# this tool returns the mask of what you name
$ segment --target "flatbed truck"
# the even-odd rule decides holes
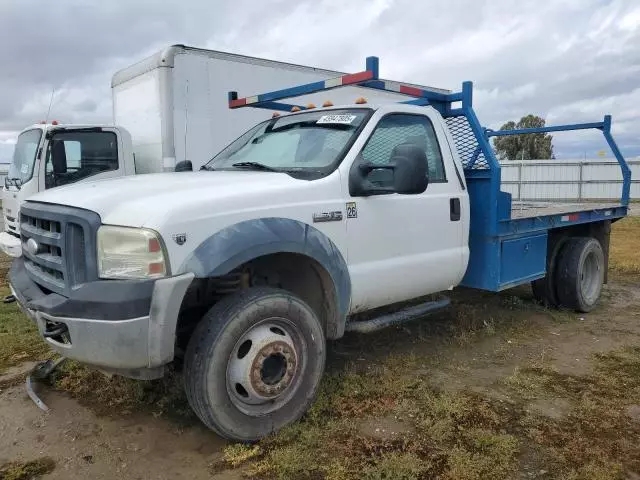
[[[203,423],[227,439],[255,441],[300,418],[313,401],[324,369],[327,339],[339,339],[347,331],[365,332],[421,316],[448,303],[440,298],[358,322],[356,314],[465,286],[496,292],[532,282],[535,296],[548,304],[588,312],[597,305],[606,276],[611,224],[628,214],[630,171],[611,134],[611,117],[599,122],[502,132],[483,129],[472,107],[472,84],[466,81],[459,92],[443,93],[379,79],[377,57],[368,57],[364,71],[247,97],[229,91],[229,109],[261,108],[281,112],[245,132],[198,171],[137,176],[71,185],[41,193],[24,202],[20,217],[22,256],[14,261],[9,275],[12,292],[51,348],[62,355],[117,374],[143,379],[159,378],[174,359],[183,357],[185,389],[191,406]],[[598,205],[549,203],[526,209],[514,207],[510,194],[501,190],[500,166],[488,141],[493,136],[596,128],[601,131],[619,163],[624,181],[619,201]],[[321,106],[286,100],[352,85],[405,95],[405,102],[375,105],[361,98],[351,105],[334,106],[328,101]]]

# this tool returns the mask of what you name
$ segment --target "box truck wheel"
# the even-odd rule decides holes
[[[561,251],[558,261],[556,276],[558,299],[562,305],[580,312],[590,312],[597,304],[601,293],[604,280],[604,273],[605,263],[603,250],[598,240],[590,237],[576,237],[568,240]]]
[[[323,328],[314,311],[302,300],[286,291],[267,287],[260,287],[243,290],[222,300],[211,308],[199,323],[188,344],[185,361],[185,387],[189,403],[199,418],[210,428],[225,438],[240,441],[252,441],[257,440],[299,419],[309,407],[315,397],[324,369],[326,350]]]

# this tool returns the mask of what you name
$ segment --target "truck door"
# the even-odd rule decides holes
[[[425,108],[425,114],[415,114],[415,108],[408,113],[390,113],[381,115],[375,127],[359,153],[363,162],[382,165],[389,165],[394,146],[410,143],[424,149],[428,162],[429,184],[424,194],[402,195],[394,193],[360,197],[350,197],[346,178],[343,184],[348,195],[346,208],[348,244],[348,260],[352,284],[351,312],[355,312],[444,290],[457,284],[464,273],[462,269],[464,255],[468,255],[467,241],[463,238],[464,224],[469,218],[460,209],[467,208],[466,195],[458,178],[444,132],[440,126],[442,121],[438,114]],[[393,186],[393,170],[373,169],[366,179],[378,186]]]
[[[41,167],[40,182],[40,190],[46,189],[69,184],[84,180],[96,180],[116,177],[124,175],[124,169],[119,153],[121,149],[120,140],[115,130],[104,128],[90,129],[67,129],[50,132],[44,156],[44,167]]]

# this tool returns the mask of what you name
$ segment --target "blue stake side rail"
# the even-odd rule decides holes
[[[463,82],[461,92],[444,93],[379,79],[379,62],[377,57],[367,57],[365,71],[239,99],[237,92],[228,92],[229,108],[253,107],[290,112],[294,107],[304,111],[306,106],[279,102],[283,100],[346,86],[356,86],[398,93],[412,98],[402,103],[433,107],[443,116],[452,135],[464,169],[471,208],[469,265],[461,285],[493,291],[497,291],[543,277],[546,272],[547,239],[550,230],[584,224],[618,219],[626,215],[630,196],[631,172],[611,134],[611,116],[605,115],[603,122],[564,125],[501,131],[493,131],[482,127],[472,107],[473,91],[472,82]],[[605,208],[589,209],[587,205],[574,211],[523,218],[512,218],[511,194],[501,191],[501,168],[489,141],[490,137],[577,130],[600,129],[621,168],[623,183],[620,201]]]

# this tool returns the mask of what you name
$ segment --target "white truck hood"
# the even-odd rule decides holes
[[[307,181],[295,179],[285,173],[246,171],[200,171],[137,175],[92,182],[83,182],[42,192],[31,197],[27,200],[77,207],[96,212],[100,215],[103,223],[108,224],[128,226],[141,226],[158,223],[165,213],[197,206],[200,201],[213,202],[223,209],[233,205],[237,208],[243,208],[240,204],[259,194],[263,201],[270,190],[280,192],[303,188]]]

